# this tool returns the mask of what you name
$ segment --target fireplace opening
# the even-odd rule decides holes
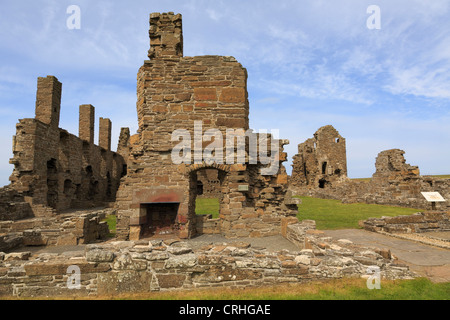
[[[142,225],[141,234],[141,238],[161,237],[170,236],[176,236],[179,229],[176,220],[180,203],[152,203],[148,204],[141,204],[141,209],[146,211],[146,222]]]

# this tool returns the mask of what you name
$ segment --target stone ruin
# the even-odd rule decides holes
[[[61,216],[64,211],[97,207],[112,207],[117,215],[117,237],[122,240],[137,240],[148,237],[177,237],[187,239],[203,233],[221,234],[231,238],[246,237],[261,237],[280,234],[282,219],[295,219],[299,200],[291,198],[287,191],[288,176],[282,163],[288,158],[282,147],[290,142],[255,133],[249,129],[249,106],[247,88],[247,70],[232,57],[215,56],[183,57],[182,15],[153,13],[150,18],[150,43],[149,58],[139,70],[137,81],[137,110],[139,129],[137,134],[131,136],[129,128],[122,128],[116,152],[111,151],[111,120],[100,118],[99,145],[94,144],[95,108],[91,105],[80,105],[78,137],[59,127],[62,85],[55,76],[39,78],[36,99],[36,118],[19,120],[13,146],[14,157],[10,161],[14,166],[10,185],[0,190],[0,230],[4,233],[20,233],[8,243],[29,242],[23,234],[33,235],[34,243],[71,244],[85,243],[101,238],[104,234],[104,213],[88,217],[99,226],[95,233],[90,225],[73,222],[82,229],[73,232],[62,229],[49,237],[46,230],[56,230],[58,225],[72,220],[72,216]],[[196,196],[216,195],[220,202],[220,218],[212,220],[195,214]],[[174,164],[172,151],[180,143],[172,138],[177,129],[194,136],[193,144],[189,141],[183,163]],[[212,160],[203,158],[203,150],[213,145]],[[261,144],[268,147],[263,159]],[[196,140],[199,123],[201,142]],[[80,236],[87,233],[98,234],[94,237]],[[59,241],[57,237],[63,237],[71,241]],[[265,175],[261,173],[273,168],[272,172]],[[255,141],[258,145],[252,154]]]
[[[262,141],[263,137],[258,134],[249,132],[249,106],[247,88],[247,71],[234,57],[214,56],[183,57],[182,15],[153,13],[150,18],[150,45],[149,58],[140,69],[137,78],[137,108],[139,131],[133,143],[129,143],[128,171],[119,188],[116,203],[118,211],[117,235],[121,240],[138,240],[144,237],[161,236],[175,236],[185,239],[206,232],[221,234],[229,238],[270,236],[280,233],[281,221],[285,218],[296,217],[298,201],[286,196],[288,177],[282,164],[287,158],[282,146],[289,142],[281,139],[269,152],[278,158],[277,171],[269,175],[262,175],[261,170],[267,167],[259,158],[252,162],[250,156],[250,141]],[[192,146],[186,163],[174,164],[170,154],[179,141],[173,141],[171,134],[178,129],[182,129],[192,137],[196,135],[195,124],[201,122],[200,136],[206,136],[209,129],[218,129],[222,137],[213,136]],[[205,192],[213,180],[220,203],[220,218],[214,221],[203,221],[203,217],[197,217],[195,213],[196,197]],[[235,140],[228,140],[230,129],[235,135],[237,140],[245,141],[245,162],[230,164],[225,159]],[[206,148],[213,142],[217,145],[214,150],[216,156],[224,155],[210,163],[201,159],[197,161],[195,147]],[[210,226],[201,231],[196,228],[198,219]],[[235,145],[231,155],[233,159],[239,157],[239,150]],[[270,148],[276,141],[268,135],[266,143]]]
[[[232,57],[215,56],[183,57],[182,15],[169,13],[150,15],[150,45],[149,58],[139,70],[137,81],[137,110],[139,129],[137,134],[131,136],[129,128],[121,128],[117,152],[111,151],[111,121],[100,118],[99,146],[94,144],[94,106],[80,105],[80,126],[78,138],[59,127],[61,84],[55,77],[39,78],[36,105],[36,118],[19,121],[14,139],[11,184],[0,190],[0,295],[26,297],[66,295],[79,296],[217,287],[243,287],[344,277],[362,277],[370,266],[378,266],[383,279],[407,279],[415,276],[406,266],[400,265],[388,250],[371,249],[357,246],[346,240],[334,240],[315,229],[315,221],[299,222],[297,218],[299,199],[293,199],[284,163],[288,158],[282,147],[289,142],[249,130],[249,106],[247,90],[247,70]],[[346,181],[345,140],[330,126],[319,129],[314,138],[301,146],[294,167],[299,176],[292,176],[292,185],[330,191]],[[284,250],[273,252],[241,242],[214,244],[194,249],[184,240],[204,233],[221,235],[230,239],[281,235],[297,246],[298,252]],[[8,252],[18,246],[71,245],[87,244],[100,241],[76,252],[33,255],[29,252]],[[220,214],[218,220],[195,214],[195,198],[212,194],[220,199]],[[173,163],[173,151],[179,144],[179,139],[173,139],[173,132],[180,130],[194,138],[183,151],[185,162]],[[82,274],[79,290],[70,290],[67,284],[71,274],[67,271],[76,264]],[[117,216],[117,237],[111,241],[103,241],[109,233],[104,217],[113,214]],[[210,158],[198,158],[198,151],[213,146]],[[230,163],[223,158],[243,161]],[[197,142],[199,122],[201,139]]]
[[[299,145],[299,153],[293,157],[293,170],[290,179],[290,189],[296,194],[301,195],[340,200],[345,203],[352,203],[361,202],[366,203],[409,207],[420,209],[431,209],[431,204],[422,196],[421,192],[438,192],[446,199],[450,199],[450,179],[422,176],[418,167],[407,164],[404,156],[405,151],[398,149],[393,149],[380,152],[376,159],[375,166],[376,170],[371,179],[367,181],[347,178],[345,141],[332,126],[326,126],[319,129],[313,138]],[[449,206],[448,202],[436,203],[436,210],[448,210]]]
[[[298,154],[293,157],[293,168],[290,183],[293,187],[317,188],[323,189],[330,188],[337,184],[347,180],[346,141],[333,126],[330,125],[319,128],[312,138],[307,140],[298,146]]]
[[[285,228],[284,235],[298,246],[298,250],[291,251],[285,250],[274,251],[239,241],[224,243],[204,244],[198,247],[183,241],[161,240],[118,241],[99,244],[89,244],[83,251],[58,254],[43,253],[37,256],[32,256],[27,252],[0,254],[0,296],[27,297],[52,297],[59,296],[98,297],[105,298],[114,296],[163,291],[212,289],[217,288],[242,288],[270,286],[286,283],[297,284],[307,281],[343,278],[359,278],[363,275],[369,278],[368,270],[378,269],[381,280],[410,279],[418,276],[409,270],[408,266],[399,263],[389,250],[358,246],[348,240],[342,239],[337,240],[324,236],[323,232],[316,230],[314,221],[306,221],[289,225]],[[74,265],[78,267],[82,276],[77,289],[70,289],[67,284],[72,275],[66,271]]]
[[[105,217],[105,212],[89,213],[71,213],[66,210],[86,209],[105,205],[110,202],[114,202],[120,181],[124,174],[126,163],[121,155],[111,150],[111,120],[99,118],[99,145],[94,144],[95,108],[91,105],[81,105],[79,109],[79,137],[74,135],[59,127],[62,85],[55,76],[38,78],[35,118],[21,119],[16,126],[16,134],[13,138],[13,157],[9,162],[15,166],[8,185],[0,189],[0,250],[8,250],[20,245],[55,245],[88,243],[106,237],[109,233],[107,223],[102,221]]]

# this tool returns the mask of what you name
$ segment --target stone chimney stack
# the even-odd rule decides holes
[[[172,11],[168,13],[152,13],[150,16],[150,29],[149,33],[150,37],[150,49],[148,55],[150,59],[171,59],[183,57],[183,45],[182,22],[182,15],[180,14],[175,15]]]
[[[112,123],[110,119],[104,118],[100,118],[99,121],[99,146],[104,149],[110,151],[111,149],[111,139]]]
[[[61,101],[62,85],[55,76],[47,76],[46,78],[40,77],[38,79],[37,89],[36,100],[35,118],[40,121],[51,126],[51,127],[58,128],[59,124],[60,114]]]
[[[92,145],[94,142],[94,136],[95,114],[95,110],[94,106],[90,105],[81,105],[79,111],[79,138],[88,142]]]

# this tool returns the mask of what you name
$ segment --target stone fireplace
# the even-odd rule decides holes
[[[178,210],[180,203],[174,202],[164,202],[162,203],[145,203],[141,204],[141,210],[145,212],[145,217],[141,225],[140,238],[148,238],[157,237],[159,238],[167,236],[172,237],[177,236],[178,228],[176,221]]]

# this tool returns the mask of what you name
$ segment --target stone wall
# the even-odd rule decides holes
[[[329,125],[319,128],[312,138],[307,140],[298,146],[298,154],[293,157],[293,168],[290,183],[293,187],[319,189],[331,188],[336,184],[347,180],[346,142],[336,129]]]
[[[0,251],[7,252],[14,248],[21,246],[57,246],[87,244],[100,240],[107,240],[109,233],[109,229],[107,224],[104,220],[107,215],[114,214],[113,209],[101,209],[101,210],[74,212],[56,215],[52,217],[38,217],[22,219],[18,221],[0,221],[0,237],[3,237],[3,245],[0,239]]]
[[[121,184],[117,196],[118,221],[117,230],[120,239],[136,240],[156,232],[172,233],[182,238],[189,238],[198,233],[195,212],[195,201],[199,193],[199,179],[206,170],[215,172],[217,176],[216,186],[220,203],[220,232],[230,238],[279,234],[281,219],[285,216],[291,216],[297,213],[296,203],[285,198],[288,180],[282,163],[287,161],[283,146],[289,141],[267,138],[252,132],[248,133],[249,125],[249,106],[247,88],[247,71],[234,57],[214,56],[183,57],[182,15],[171,13],[153,13],[150,17],[150,45],[149,58],[139,70],[137,78],[137,109],[139,130],[136,138],[130,137],[124,132],[121,150],[129,154],[127,161],[127,176]],[[262,177],[261,171],[270,165],[262,164],[260,157],[252,164],[249,155],[249,140],[269,142],[269,157],[278,155],[277,171]],[[171,136],[177,129],[190,136],[190,141],[182,141],[187,144],[185,157],[182,163],[175,163],[172,158],[174,149],[180,144],[179,138]],[[244,139],[243,162],[237,162],[238,151],[237,140]],[[161,207],[173,204],[172,212],[162,212]],[[232,141],[225,139],[230,129],[236,134]],[[211,158],[207,159],[203,156],[208,147],[212,147]],[[278,143],[273,149],[271,142]],[[230,154],[234,161],[228,161]]]
[[[92,105],[80,105],[80,129],[78,137],[58,127],[59,123],[62,84],[53,75],[45,78],[38,78],[38,88],[36,96],[36,117],[31,119],[21,119],[16,126],[16,134],[13,140],[13,157],[10,162],[14,167],[9,188],[15,190],[32,209],[35,216],[47,213],[46,207],[60,211],[68,208],[97,206],[109,201],[114,201],[116,192],[121,178],[124,162],[122,156],[110,150],[111,122],[107,119],[100,119],[100,146],[94,145],[94,115],[95,111]],[[0,213],[0,220],[12,217],[2,217],[5,213]],[[1,206],[0,211],[4,212],[9,210]],[[17,217],[12,220],[21,218]]]
[[[390,233],[419,233],[437,231],[450,231],[450,213],[444,212],[431,211],[429,212],[421,212],[413,215],[392,217],[372,218],[364,221],[363,224],[364,229],[371,231],[378,232],[380,231]]]
[[[291,188],[296,194],[321,198],[335,199],[340,200],[345,203],[354,203],[359,202],[371,204],[377,204],[408,207],[427,210],[431,209],[431,205],[423,196],[420,192],[439,192],[448,201],[444,202],[436,203],[437,210],[449,210],[450,206],[450,179],[445,179],[434,177],[421,176],[418,167],[407,164],[404,156],[405,151],[398,149],[382,151],[377,157],[375,165],[376,171],[370,180],[366,181],[348,179],[339,183],[334,184],[332,188],[308,188],[291,186]]]
[[[221,193],[220,186],[220,181],[217,170],[203,170],[198,172],[197,177],[197,187],[198,189],[197,196],[201,198],[219,198]]]
[[[0,188],[0,221],[13,220],[17,220],[33,216],[33,212],[29,203],[25,202],[24,197],[20,193],[13,189],[8,186],[4,186],[6,187]]]
[[[191,247],[189,243],[173,240],[133,241],[88,245],[84,252],[79,252],[60,254],[42,254],[38,256],[32,256],[28,253],[20,253],[0,254],[0,296],[30,297],[47,296],[105,296],[122,294],[136,294],[154,291],[187,290],[222,287],[233,288],[247,288],[253,286],[272,286],[277,284],[348,277],[362,277],[367,276],[369,266],[379,266],[381,279],[409,279],[416,276],[405,266],[398,264],[388,250],[373,249],[357,246],[347,240],[334,240],[311,228],[311,222],[306,222],[307,227],[288,225],[289,233],[301,232],[294,237],[304,239],[304,244],[296,251],[271,251],[242,242],[207,244],[200,247]],[[80,289],[71,289],[67,288],[67,280],[74,275],[67,270],[71,266],[77,266],[81,273]]]

